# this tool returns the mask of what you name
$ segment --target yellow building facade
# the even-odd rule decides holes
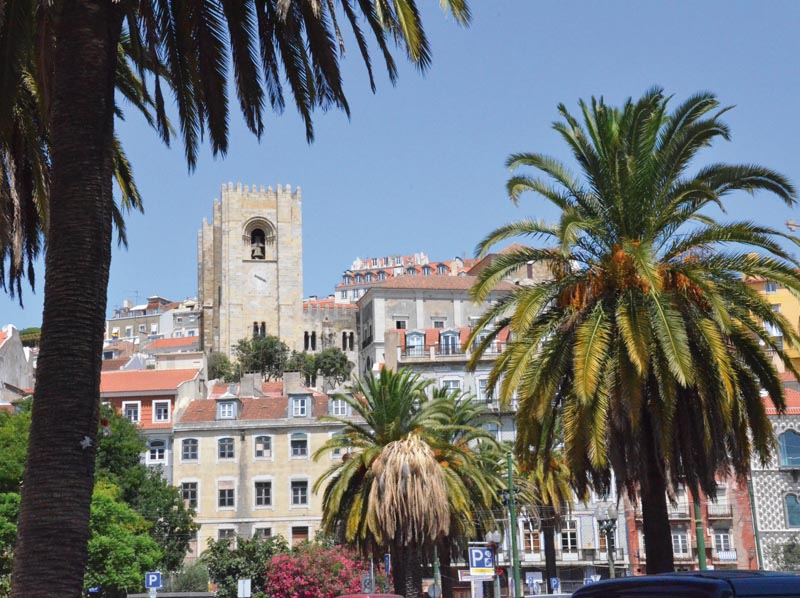
[[[327,414],[350,417],[345,401],[301,387],[298,375],[287,374],[285,381],[261,383],[247,378],[239,384],[216,384],[207,399],[193,401],[179,414],[174,427],[174,482],[186,502],[195,508],[200,529],[189,558],[196,557],[206,549],[210,539],[265,537],[281,535],[293,544],[312,538],[319,529],[322,514],[322,491],[315,495],[313,487],[318,478],[342,456],[331,452],[314,461],[313,455],[334,434],[342,430],[342,424],[320,421]]]

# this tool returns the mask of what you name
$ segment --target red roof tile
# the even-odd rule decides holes
[[[195,345],[199,345],[199,337],[195,336],[187,336],[189,337],[167,338],[158,339],[147,345],[146,349],[160,349],[167,348],[190,347]]]
[[[286,419],[288,415],[288,397],[280,395],[255,398],[244,397],[239,399],[243,409],[238,420],[265,420]],[[191,402],[179,418],[179,423],[195,423],[216,421],[216,400],[200,399]],[[320,393],[313,393],[312,417],[317,418],[328,414],[328,396]]]
[[[195,378],[200,370],[194,369],[184,370],[145,370],[106,372],[102,371],[100,393],[142,392],[155,391],[175,391],[181,383]]]
[[[103,360],[102,365],[102,372],[111,371],[119,371],[130,359],[130,357],[121,357],[113,359]]]
[[[786,404],[786,414],[800,414],[800,391],[789,388],[785,388]],[[770,397],[766,396],[764,398],[764,402],[766,409],[767,415],[777,415],[777,411],[774,406]]]
[[[793,374],[789,371],[779,372],[779,377],[781,381],[785,383],[788,382],[792,382],[796,381],[794,374]]]

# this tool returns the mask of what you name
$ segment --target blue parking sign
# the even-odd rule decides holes
[[[473,576],[493,576],[495,567],[494,560],[494,552],[491,548],[485,547],[469,547],[469,556],[470,574]]]
[[[145,587],[149,589],[158,589],[162,587],[162,579],[160,571],[155,571],[153,572],[146,572],[145,577]]]

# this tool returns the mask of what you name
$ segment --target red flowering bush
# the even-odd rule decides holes
[[[361,574],[369,570],[368,563],[351,550],[344,547],[330,548],[312,544],[306,544],[298,547],[290,553],[276,554],[266,565],[266,582],[264,590],[268,598],[333,598],[342,594],[361,593]]]

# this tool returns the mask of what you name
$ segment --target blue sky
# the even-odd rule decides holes
[[[355,45],[350,44],[344,68],[352,119],[337,111],[316,115],[316,141],[308,146],[301,121],[289,108],[282,116],[270,115],[260,144],[245,130],[237,113],[231,119],[231,150],[225,159],[214,159],[206,146],[194,173],[188,174],[179,142],[167,149],[133,112],[118,128],[145,200],[145,213],[128,217],[129,249],[114,249],[108,304],[110,312],[127,298],[134,300],[157,294],[176,300],[196,295],[196,234],[223,182],[302,186],[304,202],[304,295],[327,295],[355,257],[424,251],[434,260],[472,254],[477,241],[494,227],[524,216],[552,217],[552,212],[528,197],[515,208],[505,195],[505,159],[511,152],[534,151],[569,160],[551,125],[559,102],[575,109],[577,100],[599,94],[616,104],[657,84],[681,100],[700,89],[715,92],[724,104],[737,106],[724,117],[734,133],[732,142],[719,144],[703,155],[710,161],[759,163],[780,171],[800,186],[798,97],[800,93],[800,3],[795,1],[549,2],[534,0],[472,0],[473,24],[466,30],[442,15],[435,0],[417,0],[424,7],[425,23],[433,48],[433,67],[423,76],[402,62],[396,88],[380,73],[377,94],[372,94]],[[733,198],[729,215],[783,227],[784,220],[800,216],[769,196]],[[36,293],[24,292],[25,310],[6,296],[0,296],[0,322],[22,327],[40,324],[44,272],[40,266]]]

